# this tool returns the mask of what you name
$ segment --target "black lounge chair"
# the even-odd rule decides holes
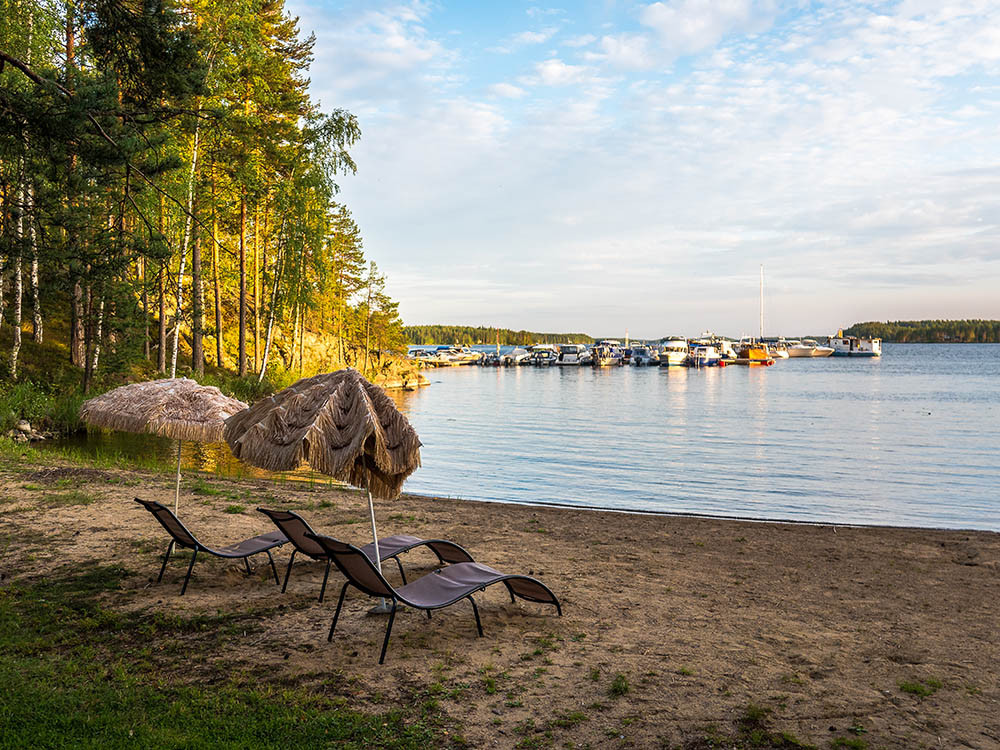
[[[214,549],[201,544],[194,536],[168,508],[155,501],[146,501],[135,497],[135,502],[139,503],[154,516],[167,531],[171,537],[157,580],[161,582],[168,561],[175,545],[194,550],[182,588],[181,595],[185,593],[199,551],[204,551],[214,556],[229,559],[243,559],[248,576],[252,573],[248,560],[250,556],[261,553],[267,554],[276,584],[279,580],[270,550],[287,542],[287,538],[279,531],[270,532],[220,549]]]
[[[495,583],[503,583],[514,602],[516,596],[529,601],[554,605],[561,617],[561,606],[556,596],[542,582],[527,576],[502,573],[488,566],[474,562],[461,562],[441,568],[397,589],[391,586],[362,549],[329,537],[308,533],[307,537],[315,541],[325,552],[347,579],[340,593],[338,603],[328,635],[328,642],[332,639],[348,586],[353,586],[369,596],[391,599],[392,605],[378,664],[383,664],[398,603],[425,611],[430,618],[432,610],[446,607],[467,598],[472,605],[479,637],[484,636],[478,609],[472,595]]]
[[[258,511],[268,516],[292,544],[294,548],[286,572],[281,593],[285,592],[296,553],[300,552],[316,561],[326,561],[326,567],[319,597],[321,603],[324,599],[331,563],[330,557],[319,544],[307,537],[315,532],[303,518],[292,511],[257,508]],[[379,556],[383,562],[391,558],[396,562],[404,584],[408,581],[398,556],[420,546],[426,546],[435,554],[441,564],[473,562],[472,556],[461,546],[448,540],[434,539],[427,540],[409,535],[393,535],[379,540]],[[373,562],[375,557],[375,543],[370,543],[360,548]]]

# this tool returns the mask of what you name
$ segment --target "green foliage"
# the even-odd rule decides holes
[[[630,691],[630,686],[626,676],[624,674],[618,673],[613,680],[609,689],[609,695],[616,697],[620,697],[625,695]]]
[[[495,344],[499,335],[500,345],[514,345],[523,346],[539,343],[593,343],[594,339],[589,335],[577,333],[541,333],[482,326],[475,327],[467,326],[418,325],[416,326],[405,326],[402,330],[409,343],[415,345],[445,344],[478,345]]]
[[[856,323],[844,331],[844,335],[871,338],[880,338],[884,341],[906,343],[1000,343],[1000,320],[936,320],[877,322]]]
[[[78,389],[72,389],[68,392],[52,391],[31,381],[24,381],[16,383],[0,381],[0,432],[5,433],[13,428],[20,419],[28,420],[35,429],[51,430],[63,432],[71,432],[79,426],[78,412],[84,398]]]
[[[136,612],[118,613],[100,605],[100,595],[119,589],[127,572],[114,566],[71,574],[61,571],[38,583],[7,586],[0,593],[0,702],[5,718],[2,742],[4,747],[256,747],[423,748],[435,745],[435,737],[422,720],[409,724],[401,713],[367,714],[344,709],[340,697],[253,680],[245,682],[224,671],[207,680],[188,681],[191,665],[203,661],[209,653],[191,654],[199,642],[179,641],[188,633],[210,630],[221,636],[247,626],[228,615],[187,618]],[[158,646],[156,657],[146,647],[152,638]],[[177,664],[169,664],[170,654],[176,654]]]
[[[925,680],[901,681],[898,684],[900,691],[914,695],[921,699],[928,697],[932,695],[943,686],[940,680],[929,678]]]

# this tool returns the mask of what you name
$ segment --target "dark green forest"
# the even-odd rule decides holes
[[[879,338],[888,342],[911,343],[1000,343],[1000,321],[972,319],[968,320],[934,320],[869,322],[857,323],[844,330],[845,335],[862,337]]]
[[[469,326],[421,325],[419,326],[405,326],[402,331],[410,344],[418,345],[437,344],[459,344],[464,345],[495,344],[499,336],[500,345],[530,345],[536,343],[593,343],[594,339],[586,334],[576,333],[543,333],[483,326],[474,327]]]

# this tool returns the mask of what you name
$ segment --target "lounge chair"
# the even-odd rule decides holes
[[[288,564],[281,593],[285,592],[296,553],[300,552],[316,561],[327,561],[319,601],[323,602],[332,560],[319,544],[309,539],[307,535],[316,533],[301,516],[291,511],[257,508],[258,511],[268,516],[293,545],[294,549]],[[404,584],[408,581],[398,556],[416,547],[426,546],[435,554],[441,564],[467,562],[473,562],[472,556],[463,548],[454,542],[438,539],[425,540],[411,535],[393,535],[379,540],[379,556],[383,562],[391,558],[396,562]],[[375,559],[375,545],[371,542],[360,549],[371,559]]]
[[[168,508],[156,501],[146,501],[135,497],[135,501],[152,513],[171,537],[157,580],[161,582],[168,561],[175,546],[192,549],[193,552],[180,595],[184,595],[199,551],[204,551],[214,556],[229,559],[243,559],[248,576],[252,573],[248,560],[250,556],[261,553],[267,554],[276,584],[278,583],[278,576],[270,550],[287,542],[287,538],[279,531],[270,532],[220,549],[213,549],[202,544],[194,536]]]
[[[479,637],[484,636],[478,609],[472,595],[495,583],[504,583],[513,602],[516,596],[529,601],[554,605],[561,617],[561,604],[549,588],[536,579],[521,575],[504,574],[488,566],[474,562],[461,562],[441,568],[397,589],[391,586],[362,549],[332,538],[306,532],[307,538],[314,540],[325,552],[347,579],[340,593],[338,603],[328,635],[328,642],[332,639],[348,586],[353,586],[369,596],[391,599],[392,605],[378,664],[383,664],[398,603],[426,611],[429,618],[432,610],[446,607],[467,598],[472,605]]]

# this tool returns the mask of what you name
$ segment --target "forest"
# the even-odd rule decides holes
[[[593,343],[594,339],[586,334],[574,333],[542,333],[483,326],[414,325],[404,327],[403,332],[409,344],[418,345],[438,344],[442,345],[451,344],[469,345],[486,344],[495,344],[499,340],[500,345],[516,345],[523,346],[538,343]]]
[[[280,0],[0,0],[0,390],[25,379],[31,354],[41,358],[43,373],[59,372],[60,386],[92,392],[126,378],[187,375],[221,379],[245,390],[349,364],[376,378],[406,345],[396,305],[385,293],[385,277],[364,253],[361,232],[347,207],[338,201],[338,177],[356,171],[350,152],[362,134],[356,116],[342,109],[322,113],[307,91],[314,38],[302,34]]]
[[[904,343],[1000,343],[1000,321],[971,319],[972,320],[937,320],[870,322],[856,323],[843,332],[849,336],[880,338],[884,341]]]

